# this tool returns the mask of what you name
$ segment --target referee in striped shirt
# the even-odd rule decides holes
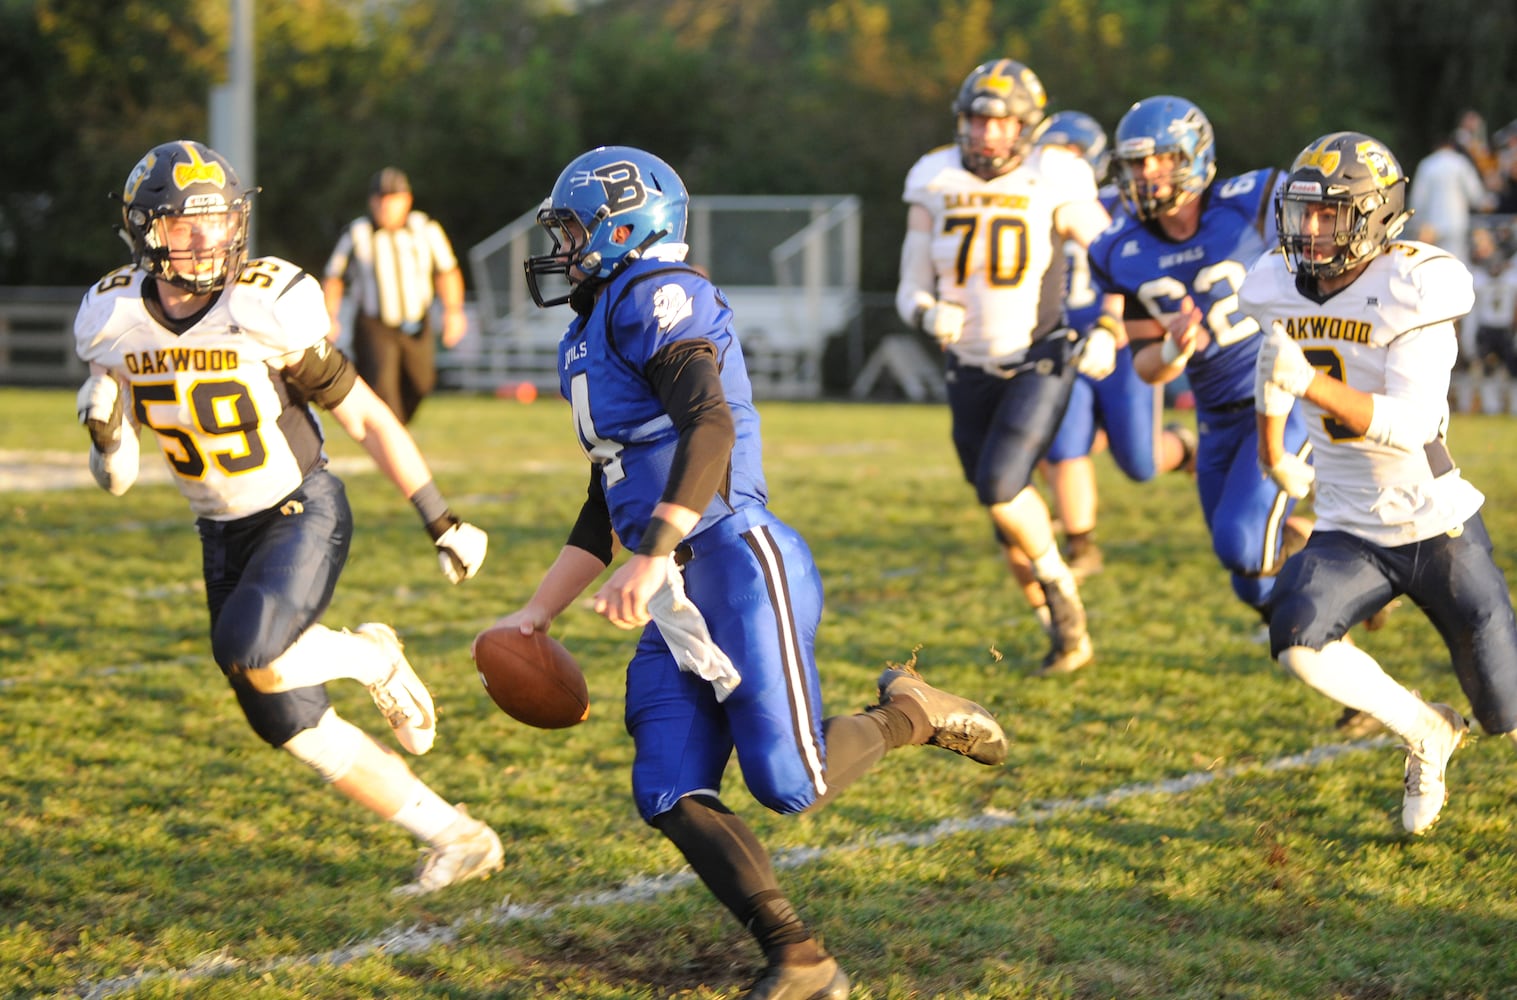
[[[442,344],[453,348],[466,334],[463,277],[450,242],[440,224],[412,207],[412,190],[406,174],[394,166],[382,169],[370,180],[369,215],[354,220],[342,233],[326,265],[322,287],[333,326],[327,338],[335,344],[339,338],[338,316],[345,290],[351,287],[356,299],[351,351],[357,371],[405,424],[410,422],[422,400],[434,389],[437,380],[436,357],[430,315],[434,294],[443,304]]]

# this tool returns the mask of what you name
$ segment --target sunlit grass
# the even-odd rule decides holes
[[[749,799],[734,765],[724,796],[782,858],[782,884],[856,981],[855,998],[1342,997],[1517,997],[1517,872],[1512,850],[1517,758],[1504,740],[1476,740],[1451,766],[1452,800],[1434,834],[1414,842],[1399,835],[1401,754],[1382,740],[1314,764],[1275,769],[1271,761],[1335,743],[1335,707],[1273,667],[1210,553],[1190,480],[1177,475],[1135,487],[1101,458],[1103,572],[1086,586],[1098,663],[1059,682],[1029,676],[1044,643],[999,564],[988,528],[952,458],[945,410],[934,406],[763,404],[772,506],[807,536],[824,574],[829,602],[818,644],[828,710],[843,713],[870,703],[880,667],[912,655],[931,679],[992,706],[1015,740],[1009,765],[990,771],[936,750],[902,750],[816,816],[775,817]],[[492,532],[483,575],[458,589],[445,584],[416,514],[375,471],[345,473],[358,524],[354,550],[327,622],[393,621],[440,704],[440,742],[415,771],[497,827],[508,844],[505,872],[414,902],[389,897],[415,859],[412,838],[347,803],[251,734],[207,653],[198,545],[187,508],[172,487],[145,483],[118,500],[92,488],[0,494],[0,996],[75,996],[120,980],[123,997],[697,999],[737,996],[760,962],[749,939],[699,885],[681,881],[640,898],[626,887],[684,871],[676,851],[638,820],[628,797],[630,746],[619,716],[630,637],[576,606],[554,628],[587,668],[593,715],[570,731],[530,731],[497,712],[476,679],[466,649],[475,631],[524,600],[564,539],[583,495],[585,475],[563,405],[447,395],[427,402],[414,429],[457,511]],[[1499,562],[1510,570],[1517,523],[1510,423],[1499,418],[1456,417],[1452,448],[1482,491]],[[1413,607],[1358,641],[1412,687],[1468,710],[1437,637]],[[70,392],[0,391],[0,451],[84,451]],[[330,686],[343,714],[386,740],[383,724],[357,685]],[[332,457],[348,464],[363,453],[330,424]],[[431,947],[383,947],[406,929],[433,931]]]

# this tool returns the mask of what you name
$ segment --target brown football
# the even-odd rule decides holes
[[[589,696],[584,674],[572,654],[558,641],[541,630],[524,636],[516,626],[489,628],[479,633],[472,644],[471,652],[479,676],[491,698],[502,711],[522,723],[544,729],[568,728],[584,721],[589,715]]]

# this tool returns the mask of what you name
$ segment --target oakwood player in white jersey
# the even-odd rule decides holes
[[[474,575],[486,555],[486,533],[452,515],[410,434],[326,339],[330,323],[317,279],[279,258],[245,259],[250,197],[223,156],[197,142],[180,140],[151,149],[131,172],[123,191],[123,234],[133,250],[133,264],[106,275],[84,298],[75,323],[76,351],[92,370],[78,397],[79,417],[91,433],[90,467],[101,487],[120,496],[137,480],[140,429],[149,429],[198,521],[213,654],[256,735],[309,766],[343,795],[411,832],[430,847],[413,881],[395,892],[415,896],[501,868],[503,848],[494,830],[434,793],[400,757],[336,714],[323,685],[344,677],[364,683],[406,751],[422,755],[436,737],[432,696],[408,664],[394,629],[377,621],[338,631],[321,624],[347,556],[354,523],[342,483],[327,470],[321,428],[308,403],[326,408],[416,507],[432,536],[445,574],[454,584]]]
[[[1402,826],[1413,835],[1430,830],[1446,801],[1446,767],[1469,727],[1462,715],[1449,705],[1428,703],[1389,676],[1372,657],[1346,640],[1348,629],[1397,596],[1409,595],[1446,640],[1456,677],[1486,732],[1511,736],[1517,728],[1517,618],[1481,515],[1482,493],[1462,478],[1446,444],[1449,381],[1457,354],[1455,323],[1473,306],[1472,276],[1459,260],[1429,244],[1395,241],[1410,214],[1405,209],[1406,178],[1386,146],[1362,133],[1340,132],[1320,137],[1301,152],[1275,202],[1282,252],[1265,255],[1253,266],[1241,290],[1242,307],[1268,331],[1258,356],[1255,383],[1261,464],[1284,490],[1303,497],[1315,480],[1316,527],[1304,549],[1287,561],[1278,579],[1270,625],[1271,653],[1289,672],[1336,701],[1374,717],[1406,743]],[[1281,445],[1280,427],[1298,397],[1307,419],[1313,467]]]
[[[958,143],[928,152],[908,171],[903,199],[909,206],[896,300],[897,311],[907,323],[933,336],[944,350],[954,445],[965,477],[988,512],[1007,558],[1015,546],[1027,553],[1049,604],[1052,646],[1040,673],[1065,673],[1084,667],[1094,656],[1078,588],[1056,545],[1047,506],[1030,480],[1059,427],[1086,344],[1085,336],[1066,327],[1063,309],[1066,238],[1084,248],[1110,224],[1089,165],[1064,147],[1032,148],[1034,130],[1043,117],[1047,98],[1036,75],[1019,61],[1000,59],[980,65],[966,77],[953,104]],[[1109,330],[1096,327],[1090,338],[1102,338],[1100,353],[1108,364],[1114,347]]]

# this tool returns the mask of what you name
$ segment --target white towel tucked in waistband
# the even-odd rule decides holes
[[[725,701],[742,679],[729,658],[713,641],[701,612],[687,597],[680,571],[672,556],[667,560],[667,576],[665,582],[648,602],[648,609],[681,669],[695,674],[713,684],[718,702]]]

